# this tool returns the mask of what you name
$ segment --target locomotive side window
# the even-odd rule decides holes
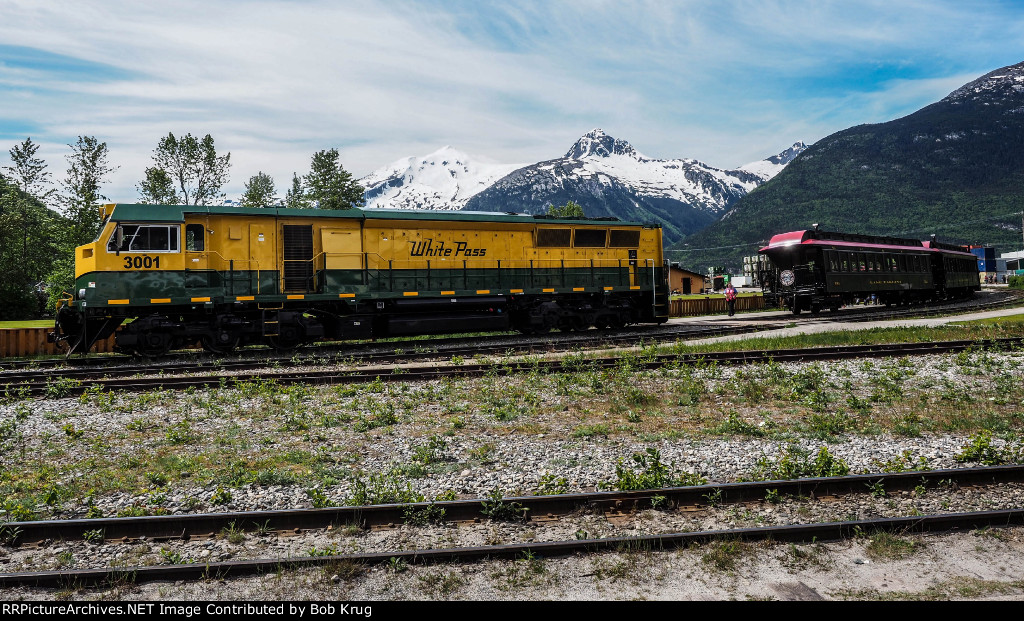
[[[188,224],[186,227],[186,251],[203,251],[205,247],[205,226],[202,224]]]
[[[606,246],[607,230],[603,229],[576,229],[575,233],[573,246],[587,248],[602,248]]]
[[[610,232],[609,247],[616,248],[625,248],[638,247],[640,239],[640,230],[620,230],[612,229]]]
[[[571,229],[565,228],[537,228],[537,247],[569,247],[571,240]]]
[[[120,225],[111,236],[107,246],[108,252],[178,252],[178,233],[179,229],[177,225]]]

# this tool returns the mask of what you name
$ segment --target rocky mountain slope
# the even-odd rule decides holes
[[[804,148],[802,142],[769,159],[732,170],[722,170],[693,159],[655,159],[644,156],[626,141],[613,138],[598,128],[581,137],[562,157],[519,168],[472,197],[466,204],[466,210],[543,213],[549,204],[560,205],[572,200],[580,204],[589,217],[617,217],[624,220],[662,223],[666,240],[670,242],[701,229],[719,218],[732,204],[776,174]]]

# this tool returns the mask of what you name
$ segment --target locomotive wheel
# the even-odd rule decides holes
[[[231,353],[238,346],[239,340],[238,336],[224,334],[228,337],[227,341],[222,341],[218,337],[210,335],[204,335],[201,339],[201,344],[204,350],[213,354],[223,355]]]
[[[135,349],[134,353],[139,356],[145,358],[157,358],[167,354],[170,349],[171,341],[169,335],[157,333],[141,334]]]
[[[264,336],[265,343],[273,349],[279,352],[286,353],[294,351],[302,345],[303,341],[295,335],[283,334],[274,336]]]

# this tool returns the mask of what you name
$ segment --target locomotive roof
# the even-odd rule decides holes
[[[222,206],[157,205],[147,204],[110,204],[102,206],[103,211],[110,214],[113,221],[133,221],[183,222],[187,214],[233,215],[331,218],[347,218],[365,220],[376,219],[529,223],[578,224],[628,226],[643,226],[649,228],[660,228],[660,224],[622,221],[616,218],[555,218],[545,215],[537,215],[502,212],[382,209],[354,209],[339,210],[282,208],[278,207],[253,208]]]
[[[913,239],[822,231],[813,229],[779,234],[772,237],[767,245],[758,252],[763,253],[795,245],[808,246],[827,246],[854,250],[860,248],[894,250],[915,250],[956,252],[970,254],[965,247],[929,241],[925,242]]]

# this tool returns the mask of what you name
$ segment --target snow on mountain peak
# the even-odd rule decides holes
[[[756,175],[763,178],[764,182],[776,175],[788,164],[807,148],[804,142],[798,141],[788,148],[777,154],[756,162],[749,163],[740,167],[739,169]]]
[[[474,195],[487,187],[496,180],[522,166],[522,164],[496,164],[479,161],[450,145],[446,145],[424,156],[403,158],[375,171],[358,181],[366,188],[366,206],[372,208],[460,209]]]
[[[616,139],[608,135],[601,128],[595,128],[577,140],[564,157],[571,159],[583,159],[589,157],[608,157],[612,155],[621,155],[637,159],[642,157],[628,142]]]
[[[952,92],[942,101],[956,104],[981,97],[993,101],[1010,97],[1017,100],[1024,95],[1024,62],[990,72]]]

